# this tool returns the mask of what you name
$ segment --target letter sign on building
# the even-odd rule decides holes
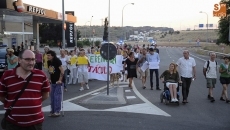
[[[35,13],[41,15],[46,15],[45,10],[44,9],[32,6],[28,6],[27,9],[28,12]]]
[[[74,35],[75,37],[75,32],[73,31],[75,31],[74,27],[74,23],[66,23],[66,38],[67,46],[70,47],[74,47],[75,45],[75,38]]]

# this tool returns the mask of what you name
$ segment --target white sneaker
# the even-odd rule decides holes
[[[84,89],[82,86],[79,90],[79,91],[83,91]]]
[[[178,102],[178,99],[176,98],[173,100],[176,102]]]
[[[172,97],[171,102],[175,102],[175,99],[173,98]]]
[[[89,90],[89,87],[87,83],[86,86],[87,90]]]

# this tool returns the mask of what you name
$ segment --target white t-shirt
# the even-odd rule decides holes
[[[66,70],[67,68],[68,55],[67,57],[66,55],[63,59],[61,56],[57,57],[61,60],[63,69]]]
[[[207,68],[207,61],[205,62],[204,67],[205,68],[207,69],[206,74],[206,78],[217,78],[217,70],[216,61],[213,62],[209,60],[209,68]]]
[[[184,59],[186,58],[182,57],[175,63],[178,65],[180,71],[180,75],[183,77],[188,78],[192,78],[193,76],[193,67],[197,66],[196,65],[196,63],[194,59],[195,58],[189,57],[189,59]]]
[[[134,52],[134,57],[137,58],[139,57],[139,53]]]

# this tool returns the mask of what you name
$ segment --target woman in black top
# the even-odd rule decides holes
[[[170,92],[171,98],[171,102],[178,102],[177,95],[177,90],[179,79],[179,74],[176,68],[176,64],[172,63],[171,63],[169,67],[169,70],[165,70],[160,77],[162,81],[165,81],[166,83],[166,87],[168,87]]]
[[[135,76],[137,78],[136,68],[137,66],[137,60],[135,60],[134,54],[135,53],[131,52],[130,51],[129,56],[126,60],[124,64],[123,71],[125,71],[125,67],[127,64],[127,73],[128,71],[127,79],[129,79],[129,86],[132,90],[132,80]]]

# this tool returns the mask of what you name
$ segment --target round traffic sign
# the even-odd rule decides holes
[[[101,57],[106,60],[111,60],[115,58],[117,54],[117,50],[115,46],[116,45],[114,45],[110,43],[105,43],[101,46],[100,53]]]

